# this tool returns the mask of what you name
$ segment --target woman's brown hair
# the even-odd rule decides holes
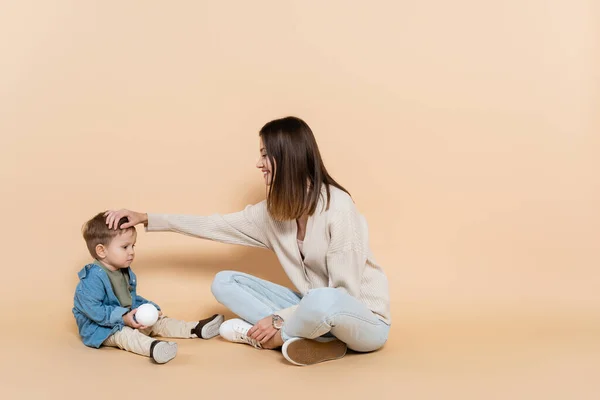
[[[301,119],[294,117],[287,117],[267,122],[259,132],[272,167],[272,180],[267,192],[267,209],[273,218],[280,221],[300,218],[304,214],[313,215],[316,209],[323,184],[326,190],[326,209],[329,209],[330,195],[329,185],[334,186],[349,194],[347,190],[335,181],[328,173],[323,162],[313,133],[309,126]]]

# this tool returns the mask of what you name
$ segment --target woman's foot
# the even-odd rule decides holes
[[[284,343],[282,350],[283,355],[290,363],[301,366],[310,365],[326,361],[340,359],[346,354],[347,349],[347,345],[343,342],[336,338],[328,339],[323,338],[316,340],[301,338],[292,338]]]
[[[263,343],[261,345],[263,349],[269,349],[271,350],[280,348],[283,346],[284,342],[281,336],[281,332],[279,329],[276,334],[270,339]]]
[[[239,319],[231,319],[226,321],[220,325],[219,332],[220,336],[229,341],[239,343],[243,343],[248,344],[258,349],[262,349],[261,344],[256,340],[250,338],[247,334],[252,325],[243,320]]]

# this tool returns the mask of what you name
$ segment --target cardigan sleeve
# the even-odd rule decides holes
[[[148,214],[148,220],[147,231],[169,231],[224,243],[264,248],[272,248],[265,232],[268,217],[265,204],[262,202],[255,205],[250,205],[241,211],[229,214],[215,214],[208,216],[179,215],[171,214]]]

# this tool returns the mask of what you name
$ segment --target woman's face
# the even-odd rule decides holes
[[[271,184],[272,180],[273,171],[271,163],[267,155],[266,149],[263,143],[262,138],[260,138],[259,147],[260,154],[256,166],[259,170],[260,169],[263,175],[265,183],[268,187]]]

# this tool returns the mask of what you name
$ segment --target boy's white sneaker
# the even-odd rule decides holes
[[[156,363],[161,364],[166,363],[175,357],[177,353],[178,345],[174,342],[169,342],[156,340],[152,342],[150,350],[150,356]]]
[[[218,335],[220,326],[224,320],[224,316],[220,314],[215,314],[208,318],[199,321],[199,322],[193,330],[192,328],[191,334],[195,335],[200,338],[205,339],[209,339],[214,337]]]
[[[220,336],[227,340],[231,342],[242,343],[248,344],[258,349],[262,348],[261,344],[257,340],[250,338],[247,334],[252,325],[245,321],[241,319],[231,319],[224,322],[220,325],[219,332]]]

